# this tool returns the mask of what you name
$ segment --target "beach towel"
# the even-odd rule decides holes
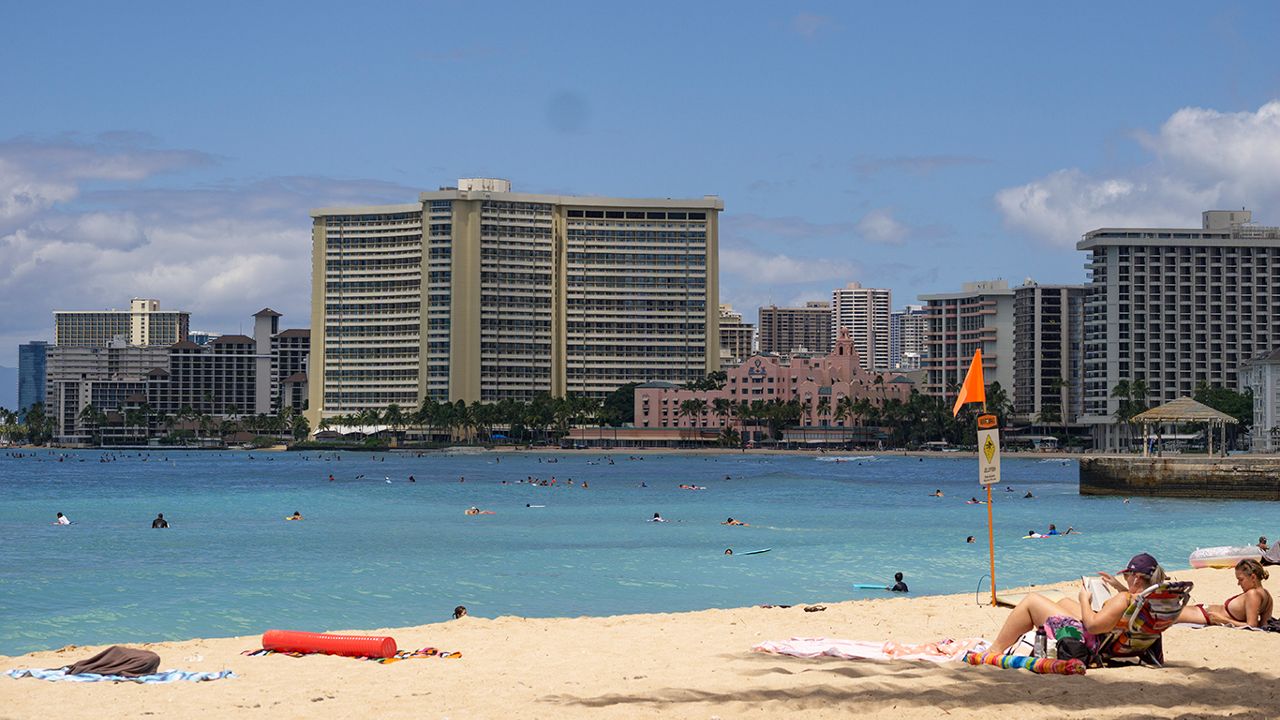
[[[947,639],[921,644],[907,644],[890,641],[866,641],[818,638],[792,638],[782,642],[766,641],[752,648],[755,652],[763,652],[808,658],[827,656],[848,659],[905,660],[925,660],[939,663],[963,660],[965,653],[972,651],[984,651],[990,644],[981,638]]]
[[[1077,659],[1071,659],[1063,660],[988,653],[969,652],[965,654],[963,660],[971,665],[990,665],[1007,669],[1025,669],[1038,674],[1084,675],[1086,671],[1085,663]]]
[[[91,673],[69,673],[67,667],[57,669],[15,669],[5,672],[10,677],[16,679],[27,677],[50,681],[83,682],[133,682],[143,684],[167,683],[181,681],[210,681],[227,678],[236,678],[235,674],[229,670],[214,672],[190,672],[178,670],[171,670],[138,676],[110,675]]]
[[[355,657],[355,659],[377,662],[381,664],[388,664],[398,662],[402,660],[433,657],[445,659],[460,659],[463,655],[458,651],[442,651],[432,647],[427,647],[417,650],[405,650],[399,651],[390,657]],[[324,653],[283,652],[272,650],[259,649],[242,651],[242,655],[253,657],[281,654],[291,657],[303,657],[309,655]]]

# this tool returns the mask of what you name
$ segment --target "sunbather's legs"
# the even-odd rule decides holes
[[[992,646],[989,651],[1000,653],[1008,649],[1026,632],[1045,623],[1048,618],[1055,615],[1069,615],[1079,618],[1079,606],[1074,601],[1066,600],[1055,602],[1039,594],[1031,593],[1026,596],[1010,613]]]

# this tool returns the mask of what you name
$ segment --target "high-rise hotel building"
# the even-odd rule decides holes
[[[823,301],[807,301],[804,307],[779,307],[775,305],[759,307],[759,348],[761,353],[790,354],[797,351],[809,353],[826,354],[833,349],[833,341],[830,303]]]
[[[924,302],[928,325],[922,369],[926,370],[925,393],[951,401],[957,396],[976,350],[981,349],[984,383],[989,386],[997,381],[1010,398],[1014,398],[1014,293],[1004,280],[963,282],[961,291],[917,296]]]
[[[90,311],[54,311],[55,331],[54,345],[61,347],[104,347],[114,340],[121,340],[129,346],[154,346],[169,345],[188,339],[190,313],[183,311],[161,310],[159,300],[133,298],[128,311],[116,310]]]
[[[1083,423],[1093,425],[1095,445],[1111,447],[1116,442],[1118,399],[1110,395],[1121,381],[1144,381],[1148,389],[1145,403],[1149,408],[1193,393],[1200,382],[1236,390],[1240,365],[1280,346],[1280,228],[1253,225],[1250,211],[1204,211],[1201,228],[1102,228],[1086,233],[1076,248],[1090,253],[1086,267],[1092,276],[1084,308]]]
[[[856,282],[851,282],[845,287],[834,290],[832,296],[830,328],[832,339],[837,338],[841,327],[848,330],[858,354],[863,370],[890,369],[890,320],[892,300],[891,290],[882,288],[866,288]]]
[[[890,343],[889,360],[891,369],[900,370],[920,370],[925,350],[925,342],[928,326],[928,320],[924,307],[920,305],[907,305],[901,310],[892,312],[890,316]]]
[[[608,198],[514,193],[507,180],[461,179],[457,187],[422,193],[417,204],[323,209],[313,212],[313,276],[310,403],[313,428],[322,417],[396,405],[413,409],[425,399],[449,401],[527,400],[540,393],[603,396],[624,384],[654,380],[684,383],[718,369],[718,215],[724,204],[715,196],[686,200]]]

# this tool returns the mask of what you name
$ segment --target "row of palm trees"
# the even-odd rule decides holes
[[[570,428],[587,424],[594,425],[602,423],[603,401],[574,393],[561,398],[542,393],[527,401],[505,399],[492,403],[456,401],[452,402],[426,400],[418,409],[408,410],[394,403],[381,410],[373,408],[325,418],[317,429],[371,427],[384,426],[398,437],[410,430],[432,439],[446,434],[450,440],[489,439],[500,437],[523,441],[536,441],[566,434]],[[506,432],[497,433],[499,427]]]
[[[820,396],[812,405],[817,422],[815,428],[882,428],[891,446],[904,447],[940,440],[960,444],[972,441],[975,408],[967,408],[953,418],[950,405],[942,399],[922,394],[914,390],[907,400],[891,399],[876,401],[868,398],[840,397],[833,404],[828,396]],[[689,419],[691,425],[697,425],[700,418],[713,414],[727,431],[722,437],[722,443],[735,435],[739,437],[750,428],[767,427],[773,439],[781,439],[783,429],[798,426],[808,414],[806,404],[802,400],[734,401],[728,398],[716,398],[709,402],[698,398],[681,401],[677,411],[678,416]],[[987,410],[1004,419],[1010,410],[1007,394],[996,382],[988,390]]]
[[[144,442],[161,433],[177,442],[199,438],[220,440],[240,431],[276,438],[290,437],[303,440],[309,432],[308,421],[295,409],[287,406],[274,414],[241,415],[238,406],[228,406],[226,415],[217,415],[195,410],[186,404],[175,414],[157,412],[147,403],[125,407],[122,412],[108,412],[91,403],[83,407],[77,417],[79,428],[88,435],[92,444],[99,445],[108,440],[112,442]],[[11,442],[26,442],[44,444],[52,440],[57,429],[55,419],[46,412],[43,404],[38,403],[27,409],[20,420],[17,412],[0,407],[0,436]]]
[[[12,443],[29,442],[33,444],[43,444],[51,438],[55,428],[54,419],[46,415],[43,403],[36,403],[23,414],[0,406],[0,438]]]

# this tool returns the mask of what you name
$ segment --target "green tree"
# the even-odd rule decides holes
[[[603,407],[600,413],[600,422],[615,427],[634,422],[635,413],[635,390],[639,383],[629,383],[618,388],[607,396],[603,402]]]

